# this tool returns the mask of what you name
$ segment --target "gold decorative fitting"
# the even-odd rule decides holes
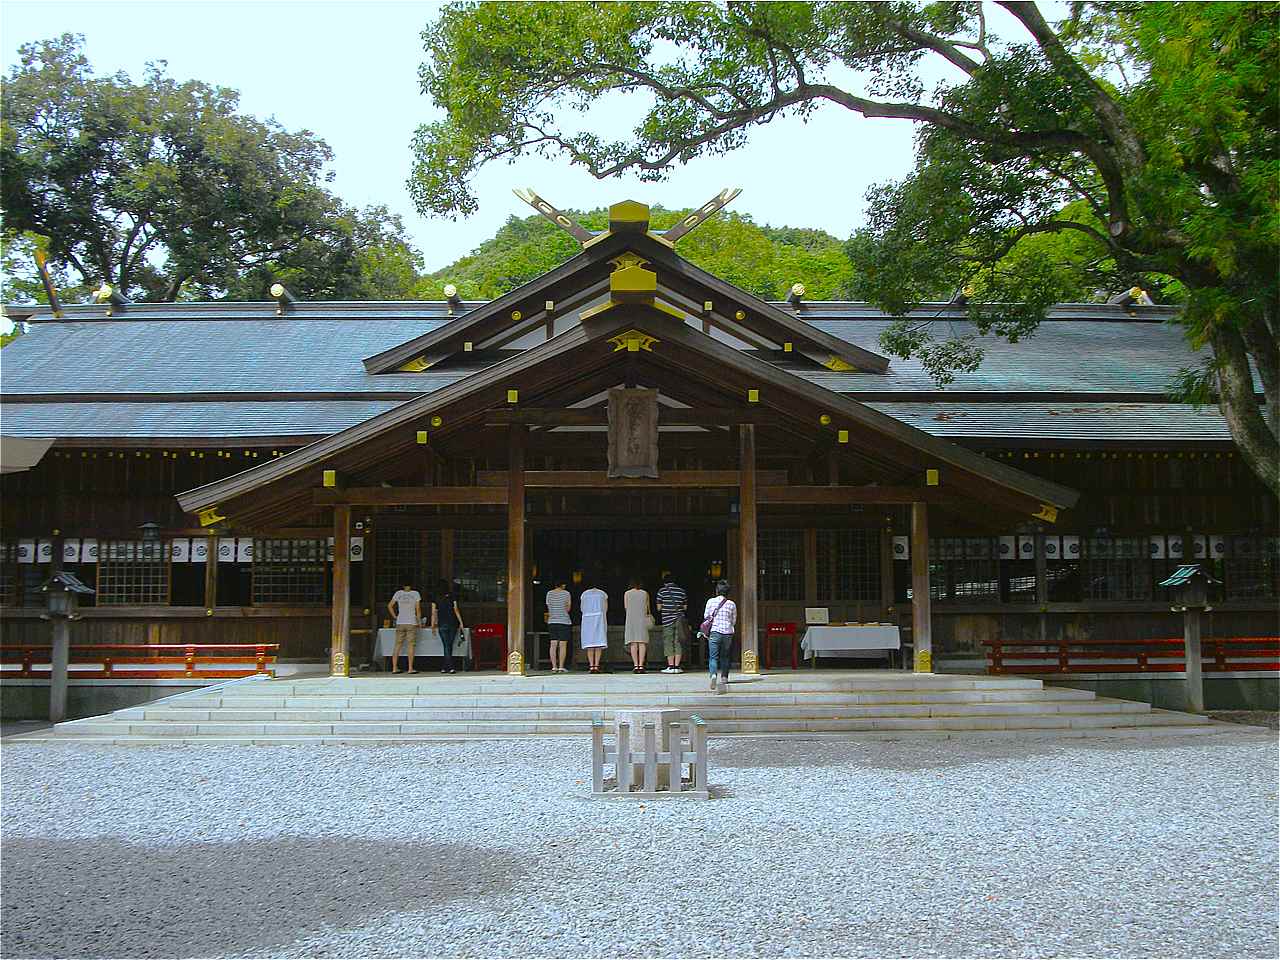
[[[463,345],[463,352],[472,352],[474,348],[473,341],[465,341]]]
[[[615,269],[619,270],[631,267],[642,266],[650,261],[632,251],[624,251],[617,256],[608,261],[615,265]]]
[[[622,266],[610,275],[610,291],[611,299],[624,302],[651,301],[657,291],[657,280],[655,272],[636,265]]]
[[[925,650],[917,650],[914,655],[914,671],[918,673],[932,673],[932,664],[931,651]]]
[[[442,426],[443,421],[442,417],[438,415],[433,415],[430,420],[430,423],[432,427],[438,428]]]
[[[348,675],[348,663],[346,654],[342,652],[336,652],[332,654],[331,669],[331,676],[339,676],[344,677]]]
[[[519,321],[523,318],[523,314],[518,310],[513,310],[510,315],[512,321]]]
[[[703,302],[703,312],[708,313],[713,312],[713,302],[708,300]]]
[[[423,445],[428,442],[428,432],[425,430],[416,431],[416,444]]]
[[[226,519],[226,517],[218,513],[218,508],[215,506],[200,511],[198,516],[201,527],[211,526]]]
[[[839,430],[837,439],[840,444],[847,444],[849,441],[849,430]]]
[[[855,370],[856,368],[842,359],[831,354],[823,363],[826,368],[835,372],[847,372]]]
[[[1058,511],[1056,507],[1041,503],[1039,511],[1032,515],[1034,518],[1044,520],[1048,522],[1056,522]]]
[[[749,674],[755,675],[760,673],[759,659],[755,651],[747,650],[742,651],[742,673]]]
[[[322,480],[323,486],[327,488],[337,488],[337,472],[334,470],[324,470]]]
[[[657,338],[636,329],[632,329],[610,338],[608,342],[613,345],[613,352],[625,351],[630,352],[637,352],[641,351],[652,352],[653,345],[660,342]]]
[[[819,417],[819,421],[822,426],[829,426],[832,421],[831,417],[827,414],[823,414]]]
[[[555,308],[555,303],[551,300],[546,300],[544,306],[545,311],[549,313],[553,312]]]
[[[749,403],[758,403],[760,398],[759,390],[754,388],[747,391],[747,399]]]
[[[508,389],[506,395],[507,403],[512,404],[518,403],[519,399],[519,391],[514,389]]]
[[[427,369],[431,366],[430,362],[424,357],[420,356],[404,363],[398,369],[399,372],[421,372]]]
[[[926,469],[926,486],[938,486],[940,481],[938,469]]]
[[[793,343],[789,341],[785,341],[783,345],[783,353],[789,353],[793,352]]]
[[[526,674],[524,655],[519,651],[512,651],[507,658],[507,672],[510,675],[523,676]]]
[[[736,320],[740,321],[744,321],[746,318],[746,313],[741,310],[737,310],[734,315]]]

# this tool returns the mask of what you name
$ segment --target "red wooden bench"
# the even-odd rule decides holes
[[[982,642],[988,649],[988,671],[994,674],[1049,674],[1128,672],[1182,672],[1185,668],[1183,639],[1179,637],[1122,641],[1108,640],[1018,641],[993,640]],[[1204,673],[1220,673],[1280,670],[1280,637],[1227,637],[1202,639],[1202,669]]]
[[[181,678],[214,679],[236,678],[258,674],[274,676],[279,644],[72,644],[69,650],[69,676],[74,679],[168,679]],[[51,645],[0,645],[0,676],[8,678],[48,678],[50,674]]]

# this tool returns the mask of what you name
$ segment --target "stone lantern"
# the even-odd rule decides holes
[[[70,573],[58,570],[40,587],[47,597],[47,612],[41,618],[52,622],[53,630],[50,682],[50,721],[56,723],[65,720],[69,658],[69,622],[78,618],[79,597],[92,595],[96,592]]]
[[[1220,583],[1198,564],[1187,564],[1178,567],[1176,571],[1158,585],[1174,590],[1172,612],[1183,612],[1184,622],[1184,648],[1186,695],[1189,709],[1199,713],[1205,710],[1203,687],[1201,647],[1201,613],[1212,609],[1208,601],[1209,586]]]

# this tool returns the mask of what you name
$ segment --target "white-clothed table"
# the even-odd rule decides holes
[[[899,650],[901,645],[899,627],[889,624],[865,624],[867,625],[809,626],[800,644],[805,659],[821,656],[856,658],[880,655],[880,651]]]
[[[415,657],[443,656],[443,645],[437,632],[425,627],[417,630],[414,652]],[[378,629],[375,657],[389,657],[393,655],[395,644],[395,629],[386,627]],[[453,656],[466,659],[470,654],[470,628],[465,628],[458,632],[453,648]]]

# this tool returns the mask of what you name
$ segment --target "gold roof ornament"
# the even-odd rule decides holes
[[[637,352],[641,351],[652,352],[653,345],[660,342],[657,338],[636,329],[631,329],[609,338],[608,342],[613,345],[613,352],[625,351],[630,352]]]
[[[567,214],[552,205],[531,188],[517,189],[512,192],[541,215],[574,237],[584,248],[608,236],[621,233],[637,233],[644,234],[670,247],[677,241],[725,207],[741,193],[741,188],[726,188],[667,231],[650,230],[650,209],[648,205],[635,200],[625,200],[609,206],[609,228],[601,233],[590,232]]]

